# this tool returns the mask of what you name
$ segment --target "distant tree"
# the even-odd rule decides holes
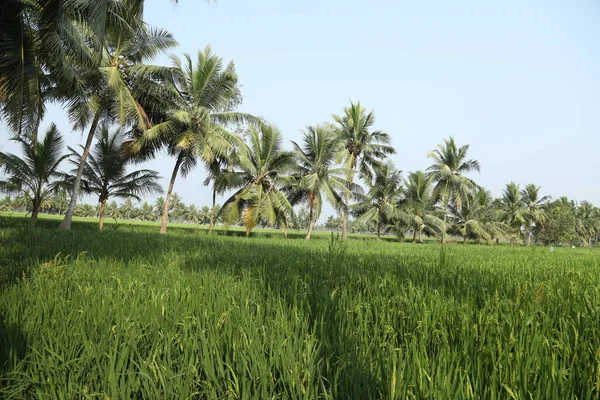
[[[47,200],[59,187],[59,183],[55,180],[61,176],[58,170],[59,164],[68,156],[62,154],[63,140],[55,125],[53,123],[46,132],[44,139],[41,143],[36,139],[32,141],[20,138],[13,139],[20,144],[23,153],[22,158],[13,154],[0,152],[0,167],[8,176],[7,180],[0,181],[0,189],[21,193],[27,200],[32,213],[31,218],[31,224],[35,225],[43,202]]]
[[[292,206],[299,203],[306,204],[308,211],[308,225],[305,239],[310,239],[316,222],[320,216],[324,198],[336,209],[339,210],[345,207],[344,196],[346,192],[357,191],[346,178],[349,174],[349,170],[345,168],[336,168],[336,157],[342,148],[342,143],[339,136],[328,126],[309,126],[304,133],[302,146],[293,141],[294,154],[297,159],[297,166],[290,179],[283,189],[287,194]]]
[[[396,225],[401,228],[408,227],[413,233],[413,243],[422,242],[422,234],[424,232],[438,236],[444,241],[448,224],[442,220],[442,214],[435,209],[435,200],[432,193],[432,186],[433,176],[422,171],[416,171],[409,174],[408,179],[404,180],[404,197],[401,203],[399,221]]]
[[[503,190],[500,202],[500,220],[512,228],[512,231],[520,235],[522,226],[525,224],[524,211],[524,205],[522,201],[522,196],[519,184],[512,182],[507,184],[505,189]]]
[[[121,207],[121,211],[124,219],[131,219],[134,217],[136,209],[131,198],[126,198],[125,200],[120,207]]]
[[[136,211],[136,218],[137,218],[143,221],[152,221],[156,220],[156,216],[154,212],[153,207],[148,202],[144,202]]]
[[[356,222],[360,223],[365,222],[373,222],[376,226],[377,235],[380,240],[382,229],[391,224],[394,220],[399,218],[399,212],[400,202],[404,194],[402,183],[401,171],[396,170],[392,162],[388,161],[376,170],[373,182],[367,182],[367,194],[359,202],[352,206],[353,214],[358,217]]]
[[[162,188],[158,185],[159,176],[156,171],[142,169],[127,173],[127,168],[132,162],[130,156],[123,151],[124,134],[122,129],[116,129],[113,133],[109,133],[109,127],[104,124],[97,134],[98,139],[93,150],[88,156],[83,171],[82,179],[83,192],[96,194],[100,205],[99,220],[99,229],[103,229],[107,200],[112,197],[141,200],[140,196],[162,192]],[[133,203],[129,202],[126,207],[120,209],[118,213],[114,210],[113,215],[129,218],[133,215]],[[80,164],[81,154],[70,148],[73,156],[72,163],[77,166]],[[71,181],[76,177],[70,176]]]
[[[463,199],[467,199],[469,195],[474,193],[477,188],[477,184],[472,180],[463,174],[473,171],[480,172],[480,166],[478,160],[467,159],[467,154],[469,149],[469,145],[458,147],[453,137],[450,137],[441,144],[439,144],[437,149],[431,151],[428,155],[434,162],[427,170],[432,177],[435,184],[433,191],[433,196],[436,201],[440,201],[443,207],[444,213],[444,221],[447,220],[448,207],[452,201],[459,209],[462,205]]]
[[[78,204],[75,210],[75,215],[79,217],[93,217],[97,216],[97,212],[93,205],[87,204]]]
[[[333,230],[338,231],[342,226],[342,222],[341,218],[336,217],[332,215],[330,215],[327,220],[325,224],[325,228],[331,231]]]
[[[576,204],[565,197],[562,197],[554,201],[548,203],[546,209],[544,222],[537,225],[532,229],[537,241],[541,241],[547,245],[554,244],[570,244],[577,241],[579,237],[577,230]]]
[[[374,170],[388,155],[396,153],[391,144],[391,139],[388,134],[378,130],[372,131],[375,120],[374,112],[367,113],[365,109],[359,103],[351,103],[349,107],[344,108],[343,116],[332,115],[336,125],[336,130],[343,144],[341,155],[345,166],[350,172],[347,178],[350,183],[354,183],[356,172],[362,178],[368,181],[373,180]],[[347,237],[348,211],[342,210],[342,238],[344,241]],[[345,201],[345,210],[349,210],[351,193],[347,190]]]
[[[529,184],[521,191],[521,200],[524,206],[523,215],[525,222],[525,233],[527,246],[530,246],[532,237],[534,233],[534,227],[538,226],[546,222],[548,215],[548,205],[551,200],[551,196],[540,196],[539,194],[541,187],[533,184]]]
[[[239,179],[246,183],[230,197],[224,204],[220,212],[229,223],[236,223],[241,217],[246,230],[247,238],[260,220],[273,226],[279,226],[285,234],[293,212],[293,208],[287,198],[278,188],[286,180],[281,178],[295,167],[295,158],[292,152],[284,151],[282,146],[281,132],[273,126],[261,125],[249,129],[248,136],[249,144],[243,143],[240,147],[238,154]]]
[[[185,222],[191,222],[196,224],[201,223],[202,219],[201,213],[195,205],[191,204],[191,205],[187,207],[182,211],[181,216]]]

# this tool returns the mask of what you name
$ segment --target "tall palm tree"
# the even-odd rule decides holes
[[[447,220],[448,207],[450,202],[454,202],[457,207],[461,207],[463,201],[469,194],[473,194],[478,188],[477,184],[472,180],[463,174],[473,171],[480,172],[480,165],[478,161],[473,159],[467,159],[467,154],[469,149],[469,145],[458,147],[452,136],[437,146],[438,148],[430,152],[427,156],[435,162],[427,170],[433,177],[433,179],[436,183],[433,189],[433,196],[436,200],[442,202],[444,214],[444,220]]]
[[[432,176],[422,171],[410,172],[408,178],[404,180],[404,192],[399,214],[399,226],[402,227],[408,226],[413,232],[413,243],[422,242],[422,233],[424,232],[440,236],[444,242],[447,228],[446,222],[441,217],[440,213],[436,211],[434,198],[432,194]]]
[[[294,152],[297,159],[297,169],[291,177],[290,182],[283,190],[289,193],[288,197],[292,205],[300,203],[306,204],[308,208],[308,227],[305,239],[310,239],[316,222],[320,215],[324,197],[337,211],[344,207],[344,194],[351,186],[347,179],[349,171],[344,168],[336,168],[336,157],[341,149],[342,143],[338,135],[328,126],[321,125],[308,127],[303,134],[303,146],[293,142]]]
[[[348,181],[353,185],[357,171],[360,177],[370,182],[374,176],[373,168],[377,167],[388,155],[396,153],[391,144],[391,140],[388,134],[378,130],[372,131],[375,120],[374,111],[368,112],[359,103],[351,103],[349,107],[344,108],[344,116],[333,115],[337,131],[343,144],[343,149],[341,154],[345,167],[349,169]],[[345,210],[342,214],[342,239],[347,239],[348,211],[351,193],[347,190],[345,201]]]
[[[131,162],[131,158],[121,149],[125,137],[122,129],[117,129],[111,134],[107,125],[103,125],[99,132],[97,141],[84,166],[83,173],[82,188],[84,192],[97,194],[100,206],[99,219],[99,230],[103,228],[107,200],[114,197],[141,201],[140,196],[150,194],[161,193],[162,189],[158,183],[160,177],[156,171],[142,169],[127,173],[127,167]],[[73,156],[72,163],[78,167],[82,156],[71,148]],[[118,215],[128,218],[127,210],[121,209]]]
[[[142,64],[149,61],[177,44],[171,34],[165,31],[145,27],[134,31],[109,30],[100,41],[90,38],[94,45],[90,48],[98,50],[91,55],[97,62],[93,68],[85,68],[80,71],[81,79],[81,88],[69,97],[68,110],[72,124],[77,129],[89,128],[86,140],[76,174],[69,208],[59,228],[70,229],[73,212],[77,202],[84,166],[91,148],[92,142],[97,129],[102,120],[109,121],[117,120],[122,125],[130,124],[141,130],[150,128],[151,122],[142,104],[152,104],[147,100],[165,97],[165,88],[170,86],[163,84],[170,76],[170,70],[165,67]]]
[[[600,233],[600,210],[588,201],[583,201],[578,206],[575,213],[576,221],[576,229],[583,242],[585,247],[591,246],[595,237]]]
[[[163,197],[161,196],[162,197],[157,197],[154,202],[153,210],[157,216],[157,218],[160,218],[163,214],[165,202]]]
[[[542,224],[546,219],[548,206],[551,200],[551,196],[544,196],[540,197],[540,191],[541,187],[531,183],[526,185],[524,189],[521,192],[521,200],[524,206],[523,215],[525,222],[525,230],[527,246],[530,246],[533,233],[533,229],[535,225]]]
[[[246,230],[246,237],[250,236],[251,231],[260,221],[274,225],[279,225],[285,234],[290,218],[293,213],[293,207],[279,187],[286,182],[285,174],[293,170],[296,163],[294,153],[282,150],[282,143],[281,132],[273,126],[261,124],[249,128],[248,135],[249,144],[241,143],[238,154],[238,179],[245,183],[224,204],[217,217],[223,214],[229,223],[236,223],[241,217]]]
[[[195,223],[201,223],[202,221],[202,217],[199,209],[193,204],[191,204],[191,205],[185,208],[182,212],[181,217],[182,217],[184,221]]]
[[[166,195],[164,212],[161,218],[161,233],[166,233],[167,229],[169,204],[177,175],[187,176],[200,161],[210,165],[217,157],[224,156],[238,140],[235,135],[226,130],[228,125],[259,120],[255,117],[244,113],[232,111],[233,106],[239,103],[238,78],[232,64],[224,69],[222,58],[212,54],[209,46],[198,52],[196,65],[194,65],[190,56],[186,53],[183,60],[172,56],[173,65],[174,87],[178,95],[174,100],[164,122],[157,124],[144,132],[137,144],[138,150],[153,151],[166,146],[168,153],[176,158]]]
[[[368,191],[364,199],[352,207],[353,213],[359,217],[356,221],[359,222],[371,221],[375,223],[377,227],[377,235],[380,240],[382,228],[392,223],[399,215],[399,210],[400,202],[404,193],[402,182],[401,171],[396,170],[392,162],[388,161],[376,170],[375,177],[372,182],[367,182]]]
[[[5,190],[21,192],[27,199],[32,210],[31,221],[32,225],[36,224],[40,208],[45,200],[59,188],[59,182],[53,180],[61,176],[58,170],[59,165],[68,155],[61,155],[64,142],[55,124],[51,124],[42,142],[36,140],[31,142],[27,139],[17,137],[13,139],[20,143],[23,155],[20,157],[13,154],[0,152],[0,166],[9,177],[7,181],[0,181],[0,187]]]
[[[501,200],[501,220],[513,229],[514,232],[520,235],[521,229],[525,222],[524,215],[524,206],[522,200],[520,185],[513,182],[507,184],[505,189],[503,190]]]

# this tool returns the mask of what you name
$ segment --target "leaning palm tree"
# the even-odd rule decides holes
[[[401,171],[397,170],[390,160],[376,170],[375,177],[373,182],[367,182],[368,192],[361,201],[352,207],[354,215],[358,216],[357,222],[374,222],[376,225],[378,239],[380,239],[382,228],[386,227],[399,217],[399,208],[403,193]]]
[[[391,140],[388,134],[378,130],[372,131],[375,120],[374,111],[367,113],[359,102],[346,107],[342,116],[333,115],[337,131],[343,144],[343,149],[341,153],[345,166],[350,172],[347,178],[350,183],[354,183],[357,171],[360,177],[371,182],[374,174],[373,169],[379,165],[384,158],[396,152],[390,144]],[[347,239],[348,211],[342,211],[342,239]],[[351,194],[347,190],[345,201],[345,210],[349,208]]]
[[[176,57],[172,57],[173,65],[174,87],[179,95],[174,100],[164,122],[160,123],[145,131],[136,144],[137,150],[151,152],[165,147],[170,155],[174,156],[176,160],[166,194],[164,212],[161,218],[161,233],[166,233],[167,229],[169,204],[176,178],[180,174],[185,177],[194,169],[199,160],[209,166],[217,157],[225,156],[238,140],[237,136],[224,129],[231,124],[249,122],[258,122],[258,118],[248,114],[232,111],[233,107],[239,103],[238,78],[232,64],[224,68],[222,58],[212,54],[210,47],[206,47],[203,52],[199,50],[195,66],[189,54],[185,54],[183,61]]]
[[[435,208],[435,201],[432,195],[432,176],[422,171],[416,171],[409,174],[408,179],[404,179],[404,193],[400,206],[398,222],[398,227],[403,228],[407,227],[413,231],[413,243],[422,242],[422,236],[423,232],[441,237],[444,242],[447,228],[447,223],[443,221],[440,214]]]
[[[83,170],[82,190],[86,193],[93,193],[97,195],[100,204],[99,221],[99,229],[103,229],[107,201],[111,198],[120,198],[141,200],[140,196],[150,194],[161,193],[162,189],[158,183],[160,177],[156,171],[142,169],[127,173],[127,166],[131,163],[131,159],[122,149],[124,138],[123,130],[119,128],[112,133],[109,132],[109,126],[105,125],[99,130],[98,139],[93,150],[89,155]],[[73,156],[72,163],[78,167],[82,156],[71,148]],[[128,217],[127,211],[120,207],[118,215]],[[72,175],[70,180],[75,181]]]
[[[42,142],[36,140],[32,142],[17,136],[14,140],[20,143],[23,155],[20,157],[13,154],[0,152],[0,167],[8,176],[7,181],[0,181],[0,188],[9,191],[14,191],[22,193],[28,201],[31,208],[31,224],[35,225],[43,202],[54,192],[58,189],[60,182],[53,180],[62,176],[58,171],[59,164],[68,156],[62,154],[63,140],[54,123],[50,125]]]
[[[260,222],[267,223],[273,225],[279,225],[286,235],[289,220],[293,213],[293,207],[279,188],[286,180],[285,174],[295,168],[296,160],[294,153],[282,150],[282,143],[281,132],[273,126],[261,124],[262,125],[249,127],[248,136],[249,144],[241,143],[238,154],[238,179],[245,183],[224,204],[217,217],[223,215],[228,223],[236,223],[241,217],[245,227],[246,237],[250,236],[252,229]]]
[[[341,149],[342,143],[338,135],[330,127],[322,125],[308,128],[303,135],[303,145],[292,142],[295,149],[294,153],[297,159],[297,168],[284,190],[289,193],[288,197],[292,205],[300,203],[306,204],[308,208],[308,225],[305,239],[310,239],[316,222],[320,216],[324,198],[337,210],[344,209],[344,196],[347,190],[358,189],[352,188],[347,178],[349,171],[344,168],[336,168],[336,157]]]
[[[435,162],[427,170],[432,176],[435,183],[433,190],[433,195],[436,200],[442,202],[444,214],[444,220],[447,219],[448,206],[452,201],[457,207],[461,207],[463,201],[470,194],[474,193],[478,187],[474,181],[463,174],[473,171],[480,171],[480,166],[478,160],[467,159],[469,145],[457,147],[454,138],[450,138],[444,139],[444,143],[438,145],[438,148],[430,152],[427,156]]]
[[[551,196],[544,196],[540,197],[540,191],[541,187],[534,184],[530,183],[521,192],[521,200],[524,206],[523,215],[525,222],[525,231],[527,246],[530,246],[534,226],[544,223],[548,215],[548,206],[551,200]]]
[[[149,117],[150,111],[141,105],[154,104],[148,107],[157,107],[155,103],[169,94],[165,89],[171,86],[163,84],[170,79],[170,69],[160,66],[142,64],[153,59],[163,52],[177,44],[171,34],[165,31],[145,27],[131,31],[111,30],[98,42],[91,38],[93,52],[92,57],[98,61],[92,68],[83,68],[79,73],[81,77],[80,89],[70,95],[68,103],[68,112],[74,128],[79,129],[89,128],[74,181],[73,191],[69,207],[59,229],[70,229],[72,217],[79,195],[79,190],[85,164],[97,129],[103,120],[109,122],[115,120],[122,125],[132,125],[141,130],[149,128],[151,124]],[[156,100],[153,104],[148,99]]]

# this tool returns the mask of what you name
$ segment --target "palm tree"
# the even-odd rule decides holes
[[[163,197],[157,197],[154,202],[153,211],[156,215],[158,219],[159,218],[163,215],[164,210],[165,202]]]
[[[20,136],[37,140],[37,130],[44,113],[46,100],[64,101],[66,96],[80,90],[82,86],[81,68],[91,68],[97,65],[97,56],[101,51],[96,45],[115,32],[134,32],[142,26],[140,2],[128,2],[125,7],[122,0],[107,0],[100,2],[93,0],[65,1],[56,0],[15,0],[3,2],[0,6],[0,22],[2,29],[0,36],[0,112],[10,127]]]
[[[196,223],[200,223],[202,218],[200,212],[197,207],[193,204],[192,204],[188,207],[187,207],[182,211],[181,216],[182,217],[184,221],[189,222]]]
[[[131,199],[132,198],[126,198],[122,205],[121,206],[121,210],[122,214],[125,219],[132,219],[135,214],[135,207]]]
[[[447,225],[440,216],[435,207],[435,201],[432,192],[432,188],[433,180],[432,176],[422,171],[416,171],[409,174],[408,179],[404,179],[404,197],[401,203],[399,221],[400,227],[407,226],[413,231],[413,243],[422,242],[422,231],[439,236],[445,241]]]
[[[208,46],[198,53],[195,67],[189,54],[185,54],[183,61],[176,57],[172,57],[173,64],[174,86],[179,95],[174,101],[165,121],[145,131],[138,141],[136,148],[150,152],[155,151],[162,147],[166,147],[168,153],[176,158],[166,195],[164,212],[161,218],[161,233],[166,233],[167,229],[169,204],[177,175],[187,176],[198,163],[198,159],[209,166],[217,157],[225,156],[237,141],[237,137],[225,129],[230,123],[257,122],[257,118],[248,114],[232,111],[233,107],[239,103],[238,77],[232,64],[223,69],[223,59],[213,54]]]
[[[160,177],[156,171],[143,169],[127,173],[127,166],[131,163],[131,159],[122,149],[124,138],[123,130],[119,128],[111,134],[107,125],[103,125],[98,134],[98,140],[94,147],[94,151],[89,154],[88,161],[84,164],[82,187],[84,192],[97,194],[100,206],[99,221],[99,230],[103,228],[107,199],[116,197],[128,199],[132,198],[141,201],[140,195],[159,193],[163,191],[158,182]],[[82,156],[71,148],[74,157],[71,162],[78,166]],[[119,216],[129,218],[132,211],[121,208]]]
[[[217,194],[222,194],[231,189],[241,186],[244,182],[239,181],[240,175],[235,173],[234,167],[237,155],[235,146],[230,151],[223,155],[220,155],[214,158],[212,162],[208,163],[207,168],[208,174],[203,183],[206,186],[212,183],[212,206],[210,210],[209,221],[209,233],[212,233],[214,222],[214,218],[216,214],[216,198]]]
[[[353,206],[353,213],[359,217],[356,222],[374,222],[376,226],[378,239],[380,239],[382,228],[390,224],[393,220],[398,218],[400,201],[404,192],[402,186],[401,171],[396,170],[392,162],[388,161],[375,171],[375,179],[371,182],[367,182],[368,191],[363,200]]]
[[[242,143],[239,148],[238,161],[239,175],[238,179],[245,183],[224,204],[218,216],[222,214],[229,223],[235,223],[242,217],[243,223],[246,229],[246,237],[250,236],[251,231],[260,221],[274,225],[279,224],[285,235],[290,215],[293,215],[293,208],[287,198],[278,188],[286,179],[283,175],[293,169],[296,163],[294,153],[282,150],[282,143],[281,132],[273,126],[261,124],[261,125],[249,127],[248,136],[250,144]]]
[[[76,207],[75,215],[79,217],[94,217],[98,215],[97,210],[92,205],[88,204],[81,204]]]
[[[335,209],[342,209],[344,205],[343,196],[350,185],[346,178],[349,173],[347,169],[335,167],[335,159],[340,150],[342,144],[339,137],[330,127],[322,125],[308,128],[303,134],[303,147],[293,142],[297,162],[297,169],[292,176],[288,186],[283,189],[289,193],[288,197],[292,205],[300,203],[308,204],[308,229],[305,239],[310,239],[316,222],[320,216],[324,196]]]
[[[136,211],[136,218],[137,218],[143,221],[151,221],[156,219],[155,216],[153,208],[148,202],[144,202]]]
[[[151,122],[146,111],[142,105],[146,103],[153,104],[147,100],[164,97],[165,89],[164,81],[169,77],[169,68],[142,64],[143,62],[151,60],[161,53],[177,44],[170,33],[145,27],[134,31],[110,30],[102,39],[92,47],[98,49],[92,55],[97,61],[93,68],[86,68],[81,71],[81,88],[70,96],[67,109],[75,129],[83,129],[90,126],[74,181],[73,191],[69,207],[59,229],[70,229],[73,212],[77,202],[83,171],[97,128],[102,120],[108,121],[117,120],[123,125],[130,124],[141,130],[149,128]]]
[[[529,183],[521,192],[521,200],[524,206],[523,215],[525,222],[525,232],[527,239],[527,246],[530,246],[533,233],[533,229],[535,225],[541,224],[547,219],[547,209],[552,197],[548,196],[540,197],[539,192],[542,187]]]
[[[343,116],[332,115],[337,127],[337,131],[343,144],[343,149],[341,153],[345,167],[349,169],[348,181],[353,185],[357,171],[359,176],[367,181],[372,181],[374,173],[372,169],[377,167],[385,157],[396,152],[390,144],[391,140],[389,135],[381,131],[370,131],[375,121],[374,111],[367,113],[358,101],[345,108]],[[342,214],[342,240],[347,239],[348,211],[351,193],[347,190],[345,201],[345,210]]]
[[[594,239],[600,232],[600,210],[588,201],[583,201],[578,206],[575,213],[576,221],[576,230],[583,242],[584,246],[588,247],[591,246]]]
[[[522,200],[520,185],[513,182],[507,184],[502,193],[501,204],[501,220],[506,224],[512,228],[514,232],[520,234],[521,228],[525,222],[524,215],[524,206]]]
[[[451,229],[454,234],[459,235],[463,237],[463,243],[466,244],[469,237],[479,240],[484,239],[492,246],[494,238],[500,238],[509,236],[507,232],[508,225],[496,220],[495,210],[492,206],[492,195],[487,191],[480,189],[474,194],[467,194],[467,198],[462,201],[460,207],[453,202],[450,206],[451,220],[452,224]]]
[[[61,155],[63,146],[63,140],[54,123],[50,125],[42,142],[36,140],[31,142],[18,136],[14,140],[20,143],[23,154],[22,158],[13,154],[0,152],[0,166],[9,177],[7,181],[0,181],[0,187],[8,191],[19,191],[27,198],[32,211],[31,224],[35,225],[43,202],[58,188],[59,183],[52,180],[61,176],[58,170],[59,165],[68,155]]]
[[[463,174],[473,171],[480,172],[480,166],[478,160],[467,159],[469,145],[457,147],[454,138],[444,139],[444,143],[438,145],[438,147],[427,155],[435,162],[426,170],[432,175],[433,179],[436,183],[433,189],[433,196],[436,201],[441,201],[443,206],[444,216],[444,220],[447,220],[448,207],[451,201],[460,208],[464,199],[470,194],[474,193],[478,187],[474,181]]]

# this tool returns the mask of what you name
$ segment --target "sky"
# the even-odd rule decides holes
[[[289,140],[300,141],[304,127],[331,120],[331,114],[340,114],[351,101],[360,101],[366,108],[375,112],[377,128],[390,134],[397,152],[391,159],[404,173],[428,167],[431,163],[426,154],[451,135],[459,145],[470,144],[469,157],[479,160],[482,172],[468,175],[498,197],[508,182],[540,184],[543,194],[600,203],[600,1],[568,0],[482,2],[478,1],[391,1],[317,0],[293,1],[259,0],[221,0],[209,3],[196,0],[180,0],[176,6],[167,0],[146,0],[145,19],[150,25],[171,31],[180,44],[174,54],[193,54],[208,45],[227,62],[233,60],[241,82],[244,101],[239,110],[262,116],[282,129],[289,150]],[[186,204],[207,205],[211,202],[210,189],[201,185],[205,175],[201,167],[185,179],[178,179],[174,188]],[[81,133],[72,131],[65,112],[58,107],[49,107],[43,127],[55,121],[71,146],[84,142]],[[161,172],[165,188],[175,161],[163,155],[145,166]],[[18,151],[4,125],[0,129],[1,151]],[[153,62],[167,65],[166,56]],[[333,211],[327,207],[321,220]]]

